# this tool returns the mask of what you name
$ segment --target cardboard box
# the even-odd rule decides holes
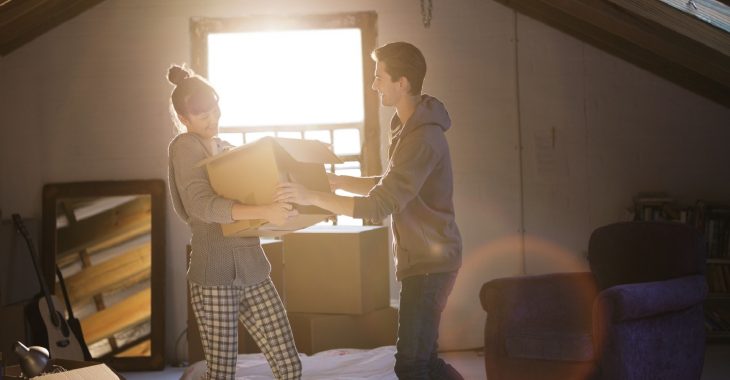
[[[282,301],[286,306],[284,295],[284,275],[283,244],[281,240],[266,239],[262,239],[261,244],[267,258],[271,264],[272,268],[270,277]],[[187,332],[188,346],[188,362],[191,364],[204,359],[204,356],[200,334],[190,301],[190,293],[188,287],[187,294],[188,298],[187,307],[187,314],[188,328]],[[258,346],[240,321],[238,327],[239,334],[238,345],[238,353],[256,353],[260,352]],[[190,253],[190,247],[188,244],[188,256]]]
[[[212,187],[221,196],[239,201],[244,204],[259,205],[273,203],[277,183],[288,181],[301,184],[307,188],[320,191],[330,191],[324,168],[325,163],[342,163],[329,149],[324,143],[317,141],[267,137],[228,151],[202,161],[200,165],[206,165]],[[277,236],[313,225],[326,219],[331,213],[318,207],[310,206],[296,206],[299,212],[298,216],[281,226],[274,226],[262,220],[248,220],[222,225],[223,235],[228,236]]]
[[[60,366],[66,370],[65,372],[34,377],[32,378],[41,380],[46,379],[65,379],[94,380],[113,380],[118,379],[125,380],[125,378],[101,362],[85,361],[79,361],[63,359],[51,359],[50,365]],[[26,377],[21,377],[21,370],[18,364],[6,368],[4,379],[26,379]],[[101,366],[93,369],[88,367]],[[78,370],[86,368],[86,371]]]
[[[326,350],[340,348],[357,348],[364,349],[390,345],[395,345],[397,336],[398,318],[398,309],[387,307],[366,314],[357,316],[349,315],[298,313],[289,313],[288,317],[291,325],[298,351],[309,355]]]
[[[284,284],[288,311],[306,313],[362,314],[389,306],[389,267],[388,228],[381,226],[315,226],[284,236],[284,276],[286,280]]]
[[[357,319],[357,326],[362,335],[361,346],[355,348],[374,348],[383,346],[396,344],[398,327],[398,315],[399,309],[391,306],[371,312],[362,316]]]

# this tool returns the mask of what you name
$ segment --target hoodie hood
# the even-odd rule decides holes
[[[429,125],[436,125],[441,128],[444,132],[451,128],[451,123],[450,117],[443,103],[434,97],[423,94],[413,114],[404,126],[396,112],[391,121],[391,129],[395,138],[399,138],[402,133],[406,134],[422,126]]]

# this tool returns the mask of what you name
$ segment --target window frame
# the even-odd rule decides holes
[[[249,16],[229,18],[190,18],[192,66],[195,72],[205,77],[208,77],[208,54],[207,43],[209,34],[224,33],[234,33],[272,30],[358,28],[361,32],[363,79],[363,100],[364,114],[361,132],[362,146],[360,155],[344,155],[338,156],[345,161],[359,161],[362,176],[381,176],[379,112],[379,106],[377,94],[369,88],[376,65],[369,55],[375,47],[377,34],[376,27],[377,16],[375,12],[354,12],[322,15],[264,16]],[[222,133],[242,133],[245,143],[245,133],[252,132],[272,131],[276,132],[322,130],[329,130],[331,135],[334,129],[355,128],[361,129],[359,123],[345,123],[341,124],[309,125],[266,127],[227,127]]]

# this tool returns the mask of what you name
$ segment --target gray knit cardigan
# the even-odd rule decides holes
[[[191,242],[192,250],[188,272],[188,281],[205,286],[238,285],[247,286],[259,283],[267,279],[270,273],[271,267],[262,250],[259,238],[253,237],[227,237],[223,236],[220,224],[233,222],[231,212],[235,201],[218,196],[211,187],[205,166],[197,166],[199,162],[231,146],[217,138],[207,140],[194,133],[180,133],[170,143],[168,149],[169,160],[168,175],[168,184],[174,209],[178,216],[189,225],[192,233]]]

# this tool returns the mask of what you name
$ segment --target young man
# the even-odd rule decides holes
[[[448,145],[444,134],[451,126],[450,118],[443,104],[435,98],[421,93],[427,63],[419,49],[408,43],[394,42],[375,49],[372,53],[376,68],[372,89],[378,92],[383,106],[395,107],[396,112],[391,121],[391,143],[389,149],[389,164],[381,177],[356,177],[329,175],[332,186],[363,196],[351,197],[307,190],[299,184],[285,183],[279,186],[276,201],[308,205],[315,205],[338,214],[370,220],[381,220],[391,214],[395,248],[396,275],[401,284],[398,334],[395,371],[400,379],[462,379],[459,373],[437,356],[437,343],[440,318],[461,264],[461,238],[454,216],[451,161]]]

